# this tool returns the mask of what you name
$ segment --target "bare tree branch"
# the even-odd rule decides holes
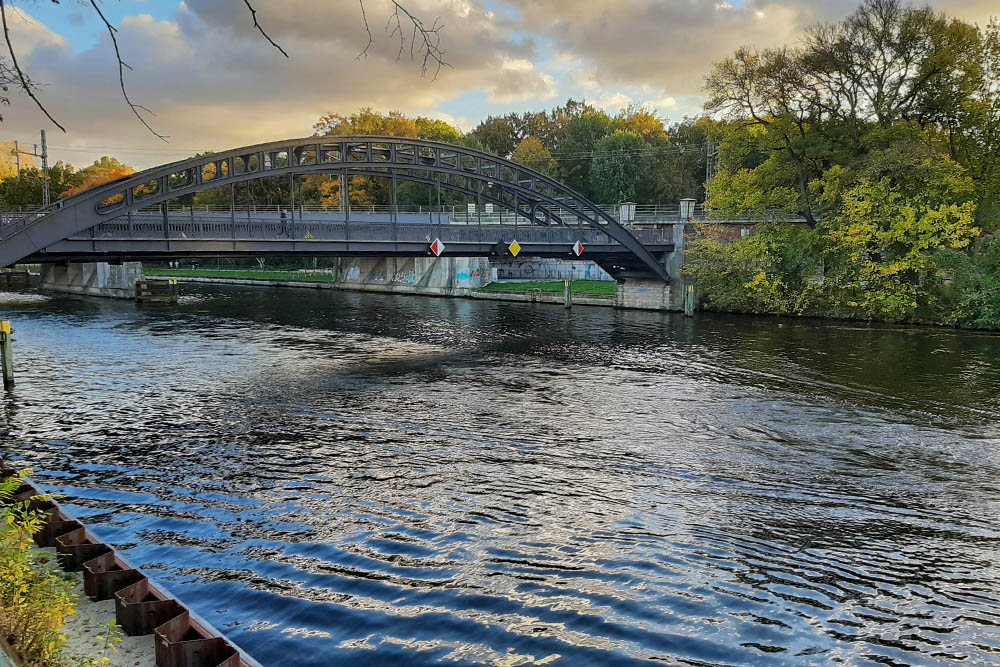
[[[359,0],[363,20],[368,39],[368,42],[362,51],[357,55],[356,60],[360,60],[362,57],[367,58],[367,55],[370,48],[374,43],[374,41],[367,18],[365,9],[364,0]]]
[[[440,32],[444,26],[437,17],[429,27],[396,0],[391,0],[394,11],[387,22],[386,31],[390,37],[399,36],[399,47],[396,60],[401,60],[408,38],[411,61],[420,56],[422,77],[433,65],[435,81],[443,67],[453,67],[444,60],[445,51],[440,48]],[[9,3],[5,0],[0,0],[0,15],[6,44],[13,68],[0,63],[0,69],[18,82],[20,87],[52,123],[65,133],[65,127],[56,120],[35,94],[36,85],[28,77],[20,66],[10,36],[7,18]],[[156,116],[152,110],[131,100],[124,79],[125,69],[133,70],[123,59],[117,37],[117,28],[108,21],[96,0],[88,1],[108,30],[118,63],[120,86],[124,99],[135,116],[155,137],[167,142],[170,136],[158,133],[146,120],[141,112]],[[250,0],[243,0],[251,15],[255,29],[286,58],[290,57],[283,47],[276,43],[259,23],[256,10]],[[356,59],[366,58],[371,47],[375,43],[368,20],[364,0],[359,1],[368,42]],[[0,103],[10,103],[5,97],[0,96]],[[59,0],[51,0],[54,4],[59,4]]]
[[[253,20],[254,26],[269,43],[287,58],[289,58],[288,53],[272,39],[259,23],[256,16],[257,12],[249,0],[244,0],[246,6],[250,12]]]
[[[130,98],[125,85],[124,76],[124,71],[127,67],[130,71],[132,68],[126,63],[122,59],[116,34],[117,30],[107,19],[101,10],[96,0],[90,0],[92,6],[107,28],[110,35],[118,63],[120,86],[125,100],[134,114],[147,129],[155,136],[165,142],[169,142],[169,137],[156,132],[143,117],[140,113],[140,109],[152,115],[156,114],[146,107],[133,103]]]
[[[58,122],[53,117],[46,108],[35,95],[33,89],[33,85],[24,73],[17,60],[14,48],[11,41],[9,31],[6,12],[7,6],[3,0],[0,0],[0,19],[2,19],[2,23],[6,44],[15,70],[22,88],[27,95],[35,102],[38,107],[54,125],[64,132],[67,130]]]
[[[442,67],[453,67],[444,60],[445,51],[440,48],[440,32],[444,26],[437,17],[431,26],[427,26],[397,1],[391,0],[395,9],[393,15],[387,21],[386,30],[391,37],[399,35],[399,48],[396,60],[401,60],[408,32],[403,28],[404,17],[411,25],[413,30],[410,36],[410,58],[414,61],[416,55],[422,56],[421,69],[421,76],[426,75],[431,63],[435,64],[435,72],[432,80],[436,80]],[[422,43],[417,47],[418,35]]]

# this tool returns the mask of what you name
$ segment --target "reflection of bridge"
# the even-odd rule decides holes
[[[386,137],[314,137],[241,148],[150,169],[59,202],[35,214],[8,218],[0,229],[0,267],[17,262],[114,261],[152,258],[297,255],[304,256],[431,256],[430,242],[437,238],[445,244],[444,255],[472,257],[507,254],[507,245],[516,238],[525,256],[572,258],[572,246],[580,240],[587,256],[617,277],[669,279],[663,263],[673,248],[673,229],[629,231],[607,212],[555,180],[521,165],[482,152],[437,142]],[[339,178],[341,201],[346,201],[350,177],[388,179],[393,202],[398,180],[425,185],[431,198],[436,192],[437,208],[414,216],[400,212],[394,203],[383,215],[362,216],[348,208],[326,213],[308,213],[302,208],[301,176],[326,173]],[[237,210],[237,188],[266,177],[287,180],[288,217]],[[177,214],[171,209],[196,192],[224,187],[231,205],[226,213]],[[476,212],[459,225],[440,206],[442,190],[457,192],[476,202]],[[483,218],[484,205],[491,204],[496,212]]]

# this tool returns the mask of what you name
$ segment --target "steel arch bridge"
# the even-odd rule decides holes
[[[638,238],[598,206],[556,180],[523,165],[476,150],[428,140],[375,136],[333,136],[301,138],[243,147],[155,167],[59,201],[32,214],[5,217],[0,228],[0,267],[19,262],[115,261],[152,258],[291,255],[312,256],[429,256],[432,237],[444,241],[445,255],[462,256],[506,255],[508,242],[517,239],[525,255],[570,258],[573,245],[580,240],[587,254],[615,276],[668,279],[663,257],[673,250],[673,239],[660,232]],[[352,220],[349,203],[332,216],[309,219],[294,207],[297,178],[312,174],[338,175],[342,202],[348,202],[348,180],[355,175],[389,179],[393,202],[387,221]],[[401,220],[395,203],[397,181],[420,183],[438,190],[458,192],[499,208],[499,224],[443,224],[440,204],[436,217],[429,211],[427,221]],[[264,178],[288,178],[291,220],[236,212],[236,186]],[[207,189],[228,187],[231,207],[227,215],[178,217],[169,211],[169,202]]]

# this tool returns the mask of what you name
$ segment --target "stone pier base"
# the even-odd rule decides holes
[[[615,290],[615,308],[670,311],[678,311],[683,309],[683,292],[676,286],[657,280],[635,279],[627,279],[616,283]]]
[[[111,265],[107,263],[70,263],[65,265],[51,264],[42,265],[40,287],[46,290],[96,296],[131,299],[136,297],[135,282],[143,276],[141,262],[127,262],[120,265]]]

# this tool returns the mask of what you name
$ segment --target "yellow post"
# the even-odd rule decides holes
[[[12,337],[13,331],[9,321],[0,321],[0,365],[2,365],[2,375],[4,388],[8,389],[14,386],[14,380],[12,356]]]

